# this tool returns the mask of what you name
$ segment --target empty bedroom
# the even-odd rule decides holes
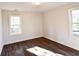
[[[3,56],[79,56],[79,2],[0,2],[0,55]]]

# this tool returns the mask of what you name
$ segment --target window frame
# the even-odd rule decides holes
[[[79,7],[74,7],[76,8],[72,8],[68,10],[69,18],[69,39],[79,39],[79,36],[78,38],[79,34],[78,36],[75,36],[73,33],[73,29],[72,24],[73,26],[72,21],[72,11],[75,10],[79,10]]]
[[[12,35],[21,35],[22,33],[22,17],[19,15],[9,15],[9,34]],[[16,16],[20,17],[20,26],[21,32],[19,33],[14,34],[10,32],[11,28],[10,19],[11,21],[11,16]]]

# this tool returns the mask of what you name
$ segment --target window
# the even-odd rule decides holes
[[[79,10],[72,10],[72,26],[73,32],[76,36],[77,33],[79,36]]]
[[[17,34],[21,34],[21,20],[20,16],[10,16],[10,34],[13,35]]]

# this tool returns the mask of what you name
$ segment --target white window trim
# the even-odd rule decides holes
[[[8,27],[9,25],[8,29],[9,27],[9,35],[21,35],[22,33],[22,17],[19,15],[9,15],[9,22]],[[10,17],[13,16],[19,16],[21,20],[20,19],[20,24],[21,26],[20,25],[21,29],[21,33],[15,34],[11,34],[10,31]]]
[[[71,15],[72,10],[76,10],[79,9],[79,7],[74,7],[76,8],[72,8],[68,10],[69,18],[69,39],[72,39],[70,40],[75,39],[79,39],[79,37],[77,37],[73,35],[72,24],[72,13]]]

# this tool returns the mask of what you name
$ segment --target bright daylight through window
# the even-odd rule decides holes
[[[10,34],[12,35],[21,34],[21,21],[20,16],[10,16]]]
[[[72,18],[71,22],[72,20],[72,30],[73,34],[79,36],[79,10],[72,10],[72,14],[71,12],[72,15],[71,20]]]

